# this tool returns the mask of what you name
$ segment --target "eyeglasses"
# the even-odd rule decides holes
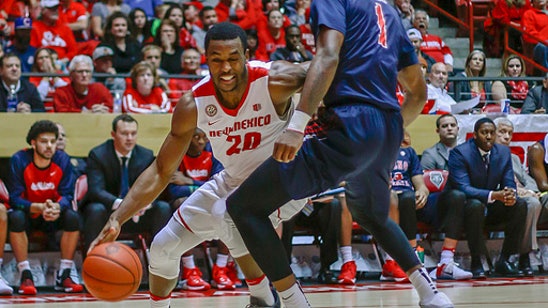
[[[90,74],[93,72],[90,70],[75,70],[74,72],[78,74],[82,74],[87,73],[85,74]]]

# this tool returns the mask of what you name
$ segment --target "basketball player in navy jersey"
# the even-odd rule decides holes
[[[317,45],[317,52],[309,68],[300,101],[288,127],[278,139],[271,159],[266,161],[227,199],[227,209],[241,234],[250,253],[280,293],[283,302],[290,307],[307,307],[308,303],[293,274],[284,253],[283,247],[267,216],[289,200],[314,195],[345,181],[347,203],[354,219],[372,235],[406,272],[419,295],[420,307],[454,307],[448,297],[437,289],[411,248],[400,228],[388,217],[390,176],[403,135],[403,129],[418,116],[426,100],[426,87],[417,58],[396,11],[383,0],[313,0],[310,18]],[[303,129],[323,98],[326,109],[321,117],[323,124],[314,137],[306,136],[303,143]],[[401,110],[395,96],[398,80],[405,90],[405,98]]]

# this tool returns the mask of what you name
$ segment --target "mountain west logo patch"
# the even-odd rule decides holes
[[[431,171],[429,174],[429,178],[431,183],[438,189],[441,189],[443,184],[444,184],[444,179],[442,173],[439,171]]]
[[[217,108],[216,106],[211,104],[211,105],[206,106],[205,109],[206,114],[210,117],[215,116],[217,112]]]

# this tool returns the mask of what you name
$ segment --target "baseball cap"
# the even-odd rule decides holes
[[[98,46],[94,51],[92,55],[93,60],[96,60],[102,57],[111,56],[115,55],[114,54],[113,50],[110,47],[106,46]]]
[[[15,30],[20,29],[31,29],[32,27],[32,22],[31,18],[25,17],[17,17],[14,22],[14,26]]]
[[[41,0],[40,3],[41,7],[47,8],[51,8],[57,6],[59,6],[59,0]]]
[[[420,39],[421,40],[423,39],[421,34],[420,31],[414,28],[407,30],[407,34],[410,39],[413,39],[411,38],[416,37]]]

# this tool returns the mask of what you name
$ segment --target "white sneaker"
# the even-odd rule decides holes
[[[474,276],[471,272],[461,269],[456,262],[452,262],[445,264],[439,264],[435,270],[430,273],[430,278],[434,272],[437,279],[460,280],[465,280],[470,279]]]
[[[421,301],[419,302],[419,306],[423,308],[453,308],[454,306],[450,299],[443,293],[439,291],[437,291],[437,293],[431,298],[427,301]]]
[[[0,275],[0,294],[6,295],[10,295],[13,294],[13,288],[10,287],[5,279]]]

